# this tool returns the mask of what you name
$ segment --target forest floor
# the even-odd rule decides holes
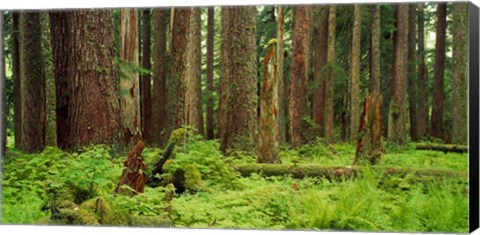
[[[256,156],[239,153],[226,158],[219,151],[219,142],[207,141],[197,137],[192,137],[175,150],[175,159],[166,162],[164,175],[150,176],[153,165],[161,156],[163,149],[146,148],[143,153],[147,167],[147,177],[154,177],[160,181],[171,180],[177,169],[185,169],[185,184],[188,191],[172,196],[172,186],[145,187],[145,192],[134,197],[113,193],[119,180],[127,154],[117,153],[104,146],[92,146],[73,153],[68,153],[56,148],[48,147],[40,154],[26,154],[12,148],[13,143],[9,140],[3,164],[2,196],[2,224],[60,224],[64,223],[130,226],[167,226],[195,228],[230,228],[253,229],[340,230],[414,232],[468,232],[468,180],[466,176],[453,177],[432,176],[422,177],[415,175],[415,170],[445,170],[466,174],[468,170],[468,155],[427,150],[415,150],[415,142],[403,147],[387,146],[387,153],[376,168],[365,167],[356,177],[330,179],[319,177],[296,179],[289,176],[276,176],[266,177],[256,173],[244,178],[235,169],[240,164],[256,164]],[[283,145],[279,154],[283,165],[299,166],[313,164],[328,167],[345,167],[352,164],[355,153],[355,146],[351,144],[336,144],[327,146],[320,141],[305,145],[295,150]],[[387,175],[379,168],[413,168],[411,175]],[[71,196],[61,196],[70,191]],[[91,215],[86,217],[79,212]]]

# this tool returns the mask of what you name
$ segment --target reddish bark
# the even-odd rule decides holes
[[[128,153],[127,159],[124,163],[124,168],[119,182],[115,190],[116,193],[124,192],[121,187],[123,185],[127,185],[134,190],[130,192],[132,196],[136,195],[144,192],[144,188],[146,181],[146,177],[144,173],[146,169],[146,166],[143,161],[144,159],[142,155],[142,152],[144,148],[144,141],[138,141],[134,148]]]

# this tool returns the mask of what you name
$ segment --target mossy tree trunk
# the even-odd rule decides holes
[[[467,3],[453,3],[453,23],[452,27],[453,33],[453,92],[453,143],[462,144],[467,144],[467,133],[468,128],[467,124],[468,120],[467,116],[468,114],[467,101],[468,97],[467,93],[468,89],[467,73],[468,39],[467,40],[468,30],[468,7]]]
[[[115,144],[123,142],[121,116],[117,91],[115,84],[116,78],[114,63],[113,19],[111,10],[80,10],[69,13],[68,22],[69,37],[68,48],[68,79],[69,83],[68,90],[69,95],[68,104],[69,110],[67,124],[70,128],[68,142],[69,147],[78,147],[93,144]]]
[[[334,129],[334,85],[333,80],[335,75],[332,67],[334,66],[335,62],[335,48],[336,26],[336,6],[332,4],[329,8],[328,24],[327,57],[327,63],[330,67],[326,77],[325,83],[325,87],[324,122],[324,135],[328,142],[335,142]]]
[[[425,60],[425,50],[424,43],[425,45],[424,32],[424,3],[419,3],[418,6],[417,24],[418,26],[418,49],[417,53],[418,73],[418,85],[417,83],[418,91],[423,91],[418,93],[417,105],[418,109],[417,116],[417,136],[419,140],[427,136],[427,124],[429,119],[428,116],[428,103],[427,99],[428,95],[427,88],[427,79],[428,81],[427,70]]]
[[[286,95],[284,91],[284,29],[284,8],[281,4],[277,6],[278,12],[278,18],[277,41],[277,51],[276,56],[277,63],[278,97],[279,97],[277,107],[278,105],[278,120],[279,126],[278,130],[279,140],[280,143],[285,143],[287,140],[287,131],[288,127],[287,122],[288,97]]]
[[[350,138],[352,142],[357,142],[357,134],[359,126],[360,116],[359,118],[360,112],[360,63],[361,41],[362,13],[362,9],[359,4],[355,4],[354,9],[354,17],[352,38],[351,61],[351,65],[350,102]]]
[[[151,134],[152,126],[151,122],[152,116],[152,97],[151,78],[151,74],[143,74],[140,81],[141,89],[141,104],[142,130],[143,138],[147,143],[151,143]],[[139,43],[139,48],[141,44],[142,56],[142,67],[148,70],[151,70],[151,18],[150,9],[144,9],[142,12],[142,29],[141,34],[142,40],[142,44]]]
[[[7,121],[6,117],[7,117],[6,93],[6,84],[5,80],[6,76],[6,71],[5,54],[5,42],[3,38],[0,41],[0,55],[2,55],[2,58],[0,58],[0,96],[1,118],[1,122],[0,129],[1,131],[0,136],[2,136],[0,147],[0,151],[5,154],[7,138],[7,133],[6,129]],[[0,35],[4,35],[4,15],[3,11],[0,11]]]
[[[312,12],[312,8],[309,6],[296,6],[295,9],[294,20],[295,22],[293,30],[292,43],[291,77],[291,84],[289,108],[290,118],[290,127],[291,143],[295,148],[304,142],[302,137],[303,127],[303,117],[308,116],[307,109],[308,79],[310,47]]]
[[[203,114],[202,103],[202,89],[201,58],[202,54],[201,49],[201,8],[195,7],[191,10],[189,40],[187,48],[188,52],[188,73],[186,82],[187,88],[185,96],[186,96],[186,101],[187,117],[186,124],[195,128],[201,136],[204,134]]]
[[[50,29],[53,60],[55,81],[56,103],[56,119],[57,141],[57,145],[61,148],[67,147],[68,138],[69,138],[68,114],[69,94],[68,92],[69,76],[67,71],[70,58],[68,48],[69,37],[68,32],[69,32],[68,25],[68,15],[72,13],[51,11],[49,14],[50,20]]]
[[[395,11],[396,19],[396,30],[394,34],[394,54],[393,75],[391,87],[392,89],[391,93],[392,97],[389,108],[388,127],[388,138],[389,144],[397,144],[402,145],[406,144],[406,108],[405,101],[406,103],[407,69],[408,21],[409,13],[408,8],[408,4],[398,4]]]
[[[443,124],[444,116],[444,101],[445,97],[444,88],[444,82],[445,62],[446,56],[445,52],[446,28],[447,3],[439,3],[437,10],[437,23],[436,28],[435,51],[434,78],[433,87],[433,103],[431,121],[431,136],[440,139],[444,139],[444,128]]]
[[[140,89],[139,74],[131,68],[135,66],[139,66],[138,55],[138,13],[136,9],[120,9],[120,19],[121,23],[120,28],[120,36],[121,40],[120,51],[120,58],[128,64],[121,65],[119,77],[119,96],[122,120],[122,124],[124,129],[123,133],[126,141],[129,143],[135,143],[140,139],[142,139],[141,127],[140,104]]]
[[[228,86],[226,90],[227,96],[219,96],[222,100],[224,125],[222,128],[221,139],[221,151],[225,153],[236,150],[254,152],[255,148],[257,124],[257,87],[256,76],[257,72],[256,65],[256,7],[247,7],[227,8],[221,9],[228,11],[225,25],[229,34],[222,43],[222,60],[227,60],[227,63],[223,64],[222,68],[228,66],[228,70],[224,71],[222,80],[221,88]]]
[[[259,136],[258,145],[258,152],[259,156],[258,161],[260,163],[279,163],[280,161],[278,157],[278,144],[279,146],[278,133],[279,126],[278,119],[278,81],[277,58],[276,51],[277,41],[270,41],[267,47],[267,53],[264,62],[264,73],[261,91],[260,102]]]
[[[214,90],[214,85],[213,81],[214,77],[214,36],[215,32],[214,29],[215,23],[214,19],[215,11],[214,7],[208,7],[207,32],[207,63],[206,80],[207,88],[208,94],[207,92],[206,111],[206,137],[210,140],[214,139],[214,94],[213,96]]]
[[[319,127],[320,134],[323,136],[324,134],[324,120],[325,112],[324,114],[325,96],[325,88],[326,74],[323,70],[327,60],[328,24],[328,13],[329,11],[327,6],[319,7],[320,16],[316,21],[316,30],[314,60],[314,85],[315,87],[313,93],[313,120]]]
[[[36,12],[22,12],[20,15],[20,40],[21,82],[22,132],[21,149],[27,152],[38,152],[43,150],[45,146],[45,70],[45,64],[42,52],[42,33],[40,13]]]
[[[22,104],[21,99],[21,80],[20,63],[19,40],[19,13],[12,12],[12,31],[11,29],[12,36],[12,74],[14,85],[14,134],[15,148],[21,148],[22,125],[22,121],[21,112],[22,111],[21,104]]]
[[[153,62],[153,86],[152,109],[152,132],[151,130],[152,142],[157,146],[161,146],[165,141],[165,136],[163,132],[165,127],[166,117],[166,113],[165,109],[166,105],[166,95],[165,97],[166,89],[166,40],[167,24],[166,20],[167,10],[163,9],[153,9],[153,15],[154,19],[153,25],[154,29]]]

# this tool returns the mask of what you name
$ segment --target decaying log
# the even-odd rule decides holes
[[[418,150],[428,150],[441,151],[445,153],[445,154],[448,152],[463,153],[467,153],[468,152],[468,148],[467,146],[459,145],[433,145],[424,144],[420,145],[417,145],[416,148]]]
[[[129,152],[128,157],[124,164],[124,168],[119,182],[115,190],[116,193],[120,193],[120,192],[133,195],[144,192],[144,187],[146,182],[146,178],[145,174],[146,166],[144,163],[144,159],[142,155],[142,152],[144,148],[144,142],[139,140],[133,149]],[[123,191],[121,185],[126,185],[130,187],[133,191],[129,192]]]

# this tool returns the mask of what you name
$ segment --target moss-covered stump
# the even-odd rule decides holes
[[[424,144],[420,144],[416,146],[417,151],[418,150],[428,150],[441,151],[445,153],[449,152],[462,153],[467,153],[468,151],[468,146],[458,145],[436,145]]]
[[[306,177],[312,177],[332,179],[343,177],[354,177],[362,173],[362,170],[368,168],[356,167],[328,167],[317,165],[290,165],[256,164],[244,164],[235,166],[234,169],[240,173],[244,177],[248,177],[255,173],[264,176],[290,176],[297,179],[302,179]],[[418,177],[467,177],[467,173],[463,172],[444,170],[422,169],[384,168],[378,167],[372,167],[373,171],[382,171],[386,175],[404,177],[409,174],[413,174]]]
[[[138,215],[134,215],[129,218],[129,225],[131,226],[152,227],[174,227],[174,225],[172,221],[167,217],[163,216],[148,216]]]

